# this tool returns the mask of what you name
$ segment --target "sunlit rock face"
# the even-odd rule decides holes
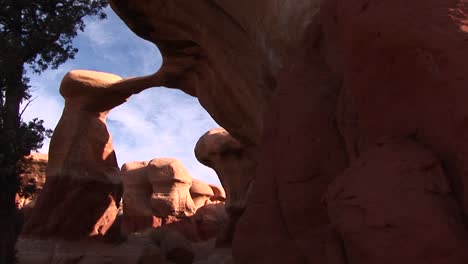
[[[195,206],[197,209],[203,206],[207,203],[211,203],[211,199],[214,195],[213,189],[210,186],[210,185],[200,180],[194,179],[192,179],[192,184],[189,191]]]
[[[164,86],[178,88],[197,97],[204,108],[235,137],[246,143],[258,144],[261,138],[263,114],[266,103],[275,87],[275,74],[281,68],[288,53],[296,47],[317,8],[320,1],[301,0],[289,1],[284,0],[232,1],[227,0],[219,1],[210,0],[194,2],[179,0],[158,0],[154,1],[140,0],[110,0],[110,4],[115,11],[134,32],[157,45],[163,57],[163,65],[161,71],[172,77],[166,79]]]
[[[103,237],[115,221],[122,190],[120,174],[110,135],[107,129],[106,118],[110,110],[123,103],[132,95],[152,86],[159,80],[158,73],[148,76],[124,79],[116,75],[108,73],[83,70],[75,70],[66,74],[61,83],[60,93],[65,100],[65,106],[61,118],[54,131],[50,145],[46,173],[46,182],[24,227],[22,233],[24,237],[47,238],[61,238],[75,240],[91,237]]]
[[[132,93],[115,94],[111,92],[111,86],[123,79],[113,74],[89,71],[72,71],[65,76],[60,87],[60,92],[65,100],[65,107],[61,118],[54,131],[49,150],[49,159],[46,171],[46,182],[42,191],[37,200],[34,208],[23,230],[23,235],[43,238],[56,237],[71,239],[80,239],[91,236],[103,236],[112,224],[117,213],[118,202],[121,194],[121,183],[119,170],[112,144],[112,140],[106,125],[106,116],[112,108],[124,102]]]
[[[181,162],[175,159],[165,158],[159,158],[146,162],[135,162],[127,163],[122,166],[122,174],[124,190],[123,202],[124,210],[124,227],[125,233],[129,233],[145,229],[151,227],[157,227],[163,225],[163,220],[169,217],[185,217],[193,215],[197,211],[189,191],[192,184],[192,179],[185,167]]]

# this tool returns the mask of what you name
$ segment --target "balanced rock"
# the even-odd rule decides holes
[[[106,116],[113,107],[125,101],[129,95],[115,95],[106,93],[106,88],[123,79],[118,76],[111,74],[87,71],[72,71],[66,75],[62,81],[60,91],[65,100],[65,108],[58,124],[54,131],[49,150],[49,161],[46,172],[47,178],[45,185],[23,230],[23,235],[43,237],[55,236],[72,239],[78,239],[89,236],[104,235],[113,222],[117,212],[117,204],[120,198],[120,184],[119,171],[111,139],[106,127]]]
[[[107,129],[106,118],[110,110],[126,101],[128,97],[149,87],[149,83],[145,77],[125,79],[113,74],[100,72],[80,70],[75,70],[66,74],[61,83],[60,92],[65,100],[65,106],[59,122],[54,131],[50,145],[48,162],[46,172],[46,182],[23,229],[23,236],[43,238],[50,238],[54,237],[76,240],[94,236],[99,237],[104,236],[113,223],[116,216],[122,191],[120,174],[112,144],[111,136]]]

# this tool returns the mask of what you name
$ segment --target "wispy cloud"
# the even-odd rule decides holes
[[[127,103],[111,111],[108,120],[108,127],[113,136],[114,145],[120,166],[126,162],[148,160],[160,157],[172,157],[181,160],[186,166],[193,177],[199,178],[211,183],[220,183],[214,171],[200,164],[194,157],[193,149],[199,137],[208,130],[218,126],[205,110],[200,105],[197,99],[177,90],[159,87],[150,89],[131,97]],[[28,108],[23,117],[27,120],[38,117],[44,120],[47,127],[54,128],[60,118],[63,107],[63,100],[58,93],[59,84],[65,73],[72,69],[85,69],[109,72],[125,77],[146,75],[154,72],[161,66],[161,56],[158,50],[153,44],[139,38],[124,25],[111,9],[107,10],[108,20],[101,21],[93,19],[87,20],[87,29],[75,39],[75,44],[80,50],[75,60],[69,61],[56,70],[48,70],[39,76],[30,74],[33,93],[37,98]],[[48,147],[48,141],[41,150],[46,153]]]

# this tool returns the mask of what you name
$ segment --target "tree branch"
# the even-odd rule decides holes
[[[19,116],[19,120],[21,120],[23,114],[27,108],[30,104],[31,103],[36,99],[38,98],[36,97],[34,98],[33,98],[29,100],[28,101],[24,108],[23,109],[20,113]]]

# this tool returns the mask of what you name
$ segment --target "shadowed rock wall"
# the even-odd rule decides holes
[[[466,73],[468,52],[468,0],[397,1],[393,0],[254,1],[180,1],[110,0],[112,6],[133,31],[158,45],[165,59],[161,71],[167,75],[163,85],[180,89],[198,97],[201,103],[220,125],[242,142],[258,149],[256,177],[251,197],[236,230],[233,252],[238,263],[458,263],[466,263],[466,216],[468,212],[467,177],[467,122],[468,110],[466,106],[468,77]],[[410,228],[418,224],[434,229],[420,236],[421,229]],[[421,239],[436,241],[443,238],[447,244],[425,244]],[[408,208],[418,208],[425,217],[406,212]],[[383,238],[391,250],[382,251],[380,245]],[[453,245],[453,252],[447,252],[446,245]],[[415,199],[408,204],[402,197]],[[380,206],[390,209],[382,214]]]

